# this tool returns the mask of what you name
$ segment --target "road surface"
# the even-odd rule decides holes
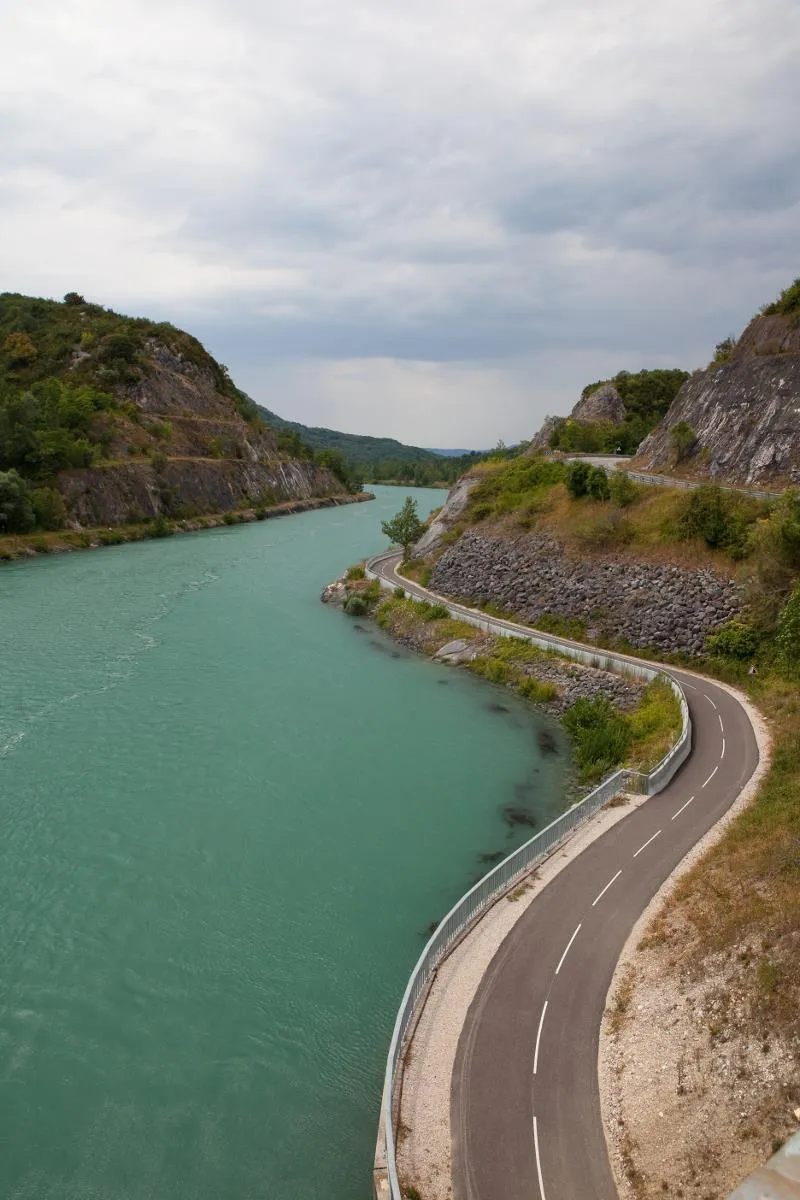
[[[759,759],[756,739],[747,714],[736,699],[715,683],[669,668],[685,690],[693,723],[693,753],[667,788],[616,825],[567,866],[534,901],[499,948],[474,998],[460,1039],[452,1081],[451,1110],[454,1200],[618,1200],[602,1126],[597,1070],[599,1032],[612,975],[630,931],[661,885],[699,839],[724,815],[755,770]],[[389,580],[422,597],[425,592],[395,574],[399,555],[372,565]]]

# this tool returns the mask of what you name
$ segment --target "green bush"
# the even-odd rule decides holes
[[[162,538],[172,536],[174,530],[171,525],[163,514],[159,514],[151,523],[149,529],[149,533],[152,538]]]
[[[404,589],[401,587],[396,587],[394,590],[394,598],[401,600],[405,599],[406,594]]]
[[[34,527],[36,518],[28,488],[25,482],[15,469],[5,472],[0,472],[0,534],[11,533],[26,533]]]
[[[686,493],[679,505],[677,516],[677,535],[682,540],[702,539],[709,549],[726,551],[733,559],[742,559],[751,550],[750,537],[751,528],[764,510],[764,506],[751,498],[732,492],[726,492],[714,485],[704,485]]]
[[[640,490],[627,473],[617,469],[608,479],[610,496],[613,503],[622,508],[631,506],[640,494]]]
[[[226,512],[223,517],[223,520],[225,524],[230,526],[238,523],[238,516],[231,512]]]
[[[632,736],[630,725],[624,715],[615,710],[606,697],[598,695],[591,699],[580,698],[565,711],[562,721],[573,740],[576,760],[580,769],[581,779],[586,782],[600,778],[609,771],[623,762],[631,744]]]
[[[359,617],[364,616],[368,613],[369,604],[367,599],[363,593],[354,593],[348,597],[343,606],[345,612],[349,615]]]
[[[517,690],[521,696],[533,703],[543,704],[555,699],[559,694],[556,686],[550,682],[542,681],[532,676],[527,676],[520,679],[517,685]]]
[[[796,584],[786,604],[781,611],[778,623],[777,644],[787,670],[791,676],[795,676],[800,668],[800,584]]]
[[[592,469],[588,463],[579,460],[568,464],[566,471],[565,480],[568,491],[573,498],[578,499],[587,494],[590,474]]]
[[[346,575],[347,579],[352,581],[357,580],[363,580],[366,576],[364,565],[358,564],[350,566],[347,570]]]
[[[588,495],[597,500],[604,501],[610,499],[610,486],[607,473],[603,467],[599,466],[591,466],[586,481],[586,491]]]
[[[753,657],[758,649],[760,637],[757,630],[751,625],[736,619],[732,619],[710,634],[706,640],[706,647],[709,654],[741,660],[747,660]]]
[[[66,521],[66,510],[62,496],[56,489],[42,487],[33,490],[30,497],[36,521],[38,527],[47,530],[57,530],[63,528]]]

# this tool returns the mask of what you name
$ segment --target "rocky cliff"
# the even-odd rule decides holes
[[[318,498],[346,499],[347,472],[332,456],[323,467],[300,441],[265,425],[254,403],[235,386],[228,373],[194,337],[168,324],[122,316],[71,293],[59,302],[3,293],[0,297],[0,473],[12,471],[12,487],[26,489],[42,527],[111,525],[159,517],[186,518],[243,507],[257,508]],[[24,498],[10,532],[27,531],[31,519]]]
[[[684,455],[679,466],[694,476],[724,483],[774,490],[800,483],[800,321],[797,314],[774,314],[755,317],[730,351],[728,358],[692,375],[682,387],[662,421],[640,446],[634,464],[644,471],[662,472],[676,467],[676,451],[670,430],[684,421],[695,434],[695,442]]]
[[[594,390],[582,395],[566,419],[553,416],[546,417],[542,426],[531,442],[529,453],[535,453],[549,446],[552,433],[567,420],[580,424],[608,423],[617,426],[623,423],[627,414],[623,399],[616,387],[611,382],[605,382]]]
[[[112,438],[107,451],[109,461],[89,468],[61,471],[56,479],[72,520],[82,525],[110,525],[155,517],[159,515],[189,517],[203,513],[228,511],[245,505],[266,506],[291,500],[327,496],[345,497],[345,489],[329,470],[320,468],[311,459],[299,459],[279,449],[276,434],[257,420],[244,420],[232,398],[220,392],[211,369],[188,360],[180,352],[152,338],[145,343],[145,370],[120,391],[127,403],[114,420]]]

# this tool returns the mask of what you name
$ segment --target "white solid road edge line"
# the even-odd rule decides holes
[[[719,768],[718,764],[714,769],[711,774],[706,780],[702,786],[704,789],[713,778],[716,774]]]
[[[546,1200],[544,1190],[540,1154],[539,1147],[537,1117],[534,1114],[533,1121],[533,1125],[535,1152],[538,1178],[541,1200]]]
[[[674,820],[691,804],[695,797],[693,796],[688,800],[680,807],[672,817],[671,820]]]
[[[634,853],[633,858],[637,857],[637,856],[659,836],[662,831],[659,830],[650,838]]]
[[[592,903],[592,907],[596,906],[596,905],[605,893],[622,873],[621,868],[610,881],[604,887]]]
[[[570,948],[574,941],[581,927],[581,923],[579,923],[569,941],[556,968],[555,972],[556,976],[558,974]]]
[[[536,1075],[538,1066],[538,1060],[540,1040],[542,1032],[543,1024],[548,1004],[548,1000],[545,1000],[539,1024],[535,1047],[535,1052],[533,1068],[533,1074]]]

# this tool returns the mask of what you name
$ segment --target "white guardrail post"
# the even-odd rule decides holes
[[[411,974],[398,1011],[388,1053],[382,1100],[381,1123],[389,1191],[375,1194],[403,1200],[397,1172],[394,1130],[398,1068],[402,1062],[406,1039],[425,994],[439,964],[478,916],[565,838],[578,825],[613,797],[628,789],[653,796],[668,784],[691,752],[692,726],[685,695],[677,682],[664,672],[606,650],[593,650],[549,634],[531,632],[508,621],[493,618],[462,605],[446,601],[418,585],[395,584],[378,573],[374,568],[393,553],[374,557],[365,563],[365,576],[389,591],[400,585],[413,596],[415,590],[445,605],[452,616],[484,630],[526,640],[540,647],[553,650],[592,667],[611,670],[649,680],[661,678],[668,683],[681,704],[682,731],[676,743],[649,775],[620,769],[491,870],[458,901],[434,931]]]

